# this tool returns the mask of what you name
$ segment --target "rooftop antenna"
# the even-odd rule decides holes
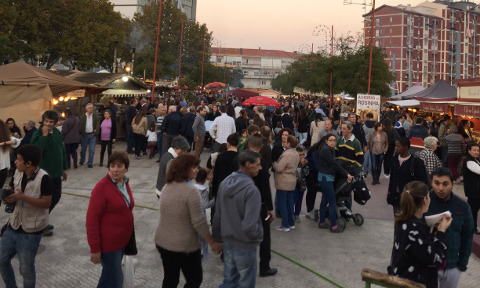
[[[357,1],[351,0],[344,0],[343,3],[345,5],[361,5],[363,6],[364,14],[368,13],[367,12],[367,6],[371,6],[370,7],[373,5],[372,0],[355,0]]]

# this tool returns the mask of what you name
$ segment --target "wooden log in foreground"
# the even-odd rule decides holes
[[[361,273],[363,281],[378,284],[382,284],[387,285],[384,287],[414,288],[425,288],[425,285],[406,279],[394,276],[376,271],[366,268],[364,268]]]

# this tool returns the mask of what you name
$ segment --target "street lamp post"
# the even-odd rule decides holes
[[[330,36],[330,68],[330,83],[329,104],[329,115],[330,119],[332,116],[331,109],[332,111],[333,83],[333,26],[332,24],[331,30],[325,25],[317,25],[314,29],[312,35],[314,36],[318,36],[322,34],[323,33],[325,33],[325,55],[326,53],[328,45],[327,47],[328,40],[327,42],[327,37]],[[313,49],[313,43],[312,45],[312,51]]]
[[[135,60],[135,56],[136,48],[132,48],[132,60],[131,71],[131,75],[133,75],[134,71]]]
[[[202,65],[201,82],[201,90],[203,93],[204,81],[203,83],[204,69],[205,52],[205,49],[206,35],[203,40],[203,48],[202,61]]]
[[[178,79],[178,97],[180,97],[180,85],[181,67],[182,54],[183,38],[184,20],[182,17],[181,32],[180,44],[179,61]]]

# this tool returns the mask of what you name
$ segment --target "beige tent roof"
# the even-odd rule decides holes
[[[99,93],[107,88],[94,87],[89,85],[60,76],[48,71],[34,67],[24,62],[15,62],[0,67],[0,85],[9,85],[13,84],[21,86],[40,85],[38,86],[48,85],[53,97],[64,95],[68,92],[80,89],[85,89],[87,95]]]

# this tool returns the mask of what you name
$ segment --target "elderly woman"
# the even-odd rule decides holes
[[[123,282],[122,261],[124,250],[133,235],[134,225],[134,219],[132,211],[134,205],[134,201],[131,190],[129,186],[129,181],[125,174],[128,170],[129,164],[129,159],[126,152],[115,151],[109,158],[107,165],[109,173],[99,181],[92,191],[86,218],[87,239],[90,247],[91,257],[91,261],[96,264],[101,263],[103,268],[97,287],[122,287]]]
[[[155,235],[155,243],[162,259],[164,272],[163,287],[177,287],[181,270],[186,280],[185,287],[200,287],[202,282],[201,247],[199,236],[206,240],[213,252],[217,253],[221,252],[221,244],[214,241],[210,234],[206,218],[202,211],[202,200],[196,188],[191,182],[196,177],[200,160],[195,154],[190,153],[180,155],[172,161],[168,171],[166,180],[167,184],[163,187],[160,202],[160,216]]]
[[[467,197],[467,201],[471,209],[472,214],[474,223],[475,234],[480,234],[480,231],[477,226],[478,212],[480,208],[480,149],[479,145],[475,142],[470,142],[467,147],[467,155],[462,168],[462,172],[464,179],[464,192]]]
[[[285,148],[285,144],[287,141],[289,135],[294,135],[294,132],[289,128],[282,128],[279,133],[272,149],[272,154],[271,152],[273,162],[277,161],[281,155],[286,149]]]
[[[425,148],[417,154],[418,158],[420,158],[424,163],[426,170],[427,174],[427,178],[430,179],[430,176],[435,168],[443,166],[441,161],[435,153],[435,152],[437,148],[438,140],[437,138],[433,136],[429,136],[424,139],[424,146]]]
[[[277,162],[272,163],[275,171],[275,184],[277,201],[277,210],[279,210],[282,217],[282,225],[274,228],[278,230],[287,232],[295,228],[294,211],[294,192],[296,184],[296,170],[300,160],[299,155],[295,149],[298,143],[297,137],[288,134],[287,141],[282,145],[286,150],[282,153]]]

